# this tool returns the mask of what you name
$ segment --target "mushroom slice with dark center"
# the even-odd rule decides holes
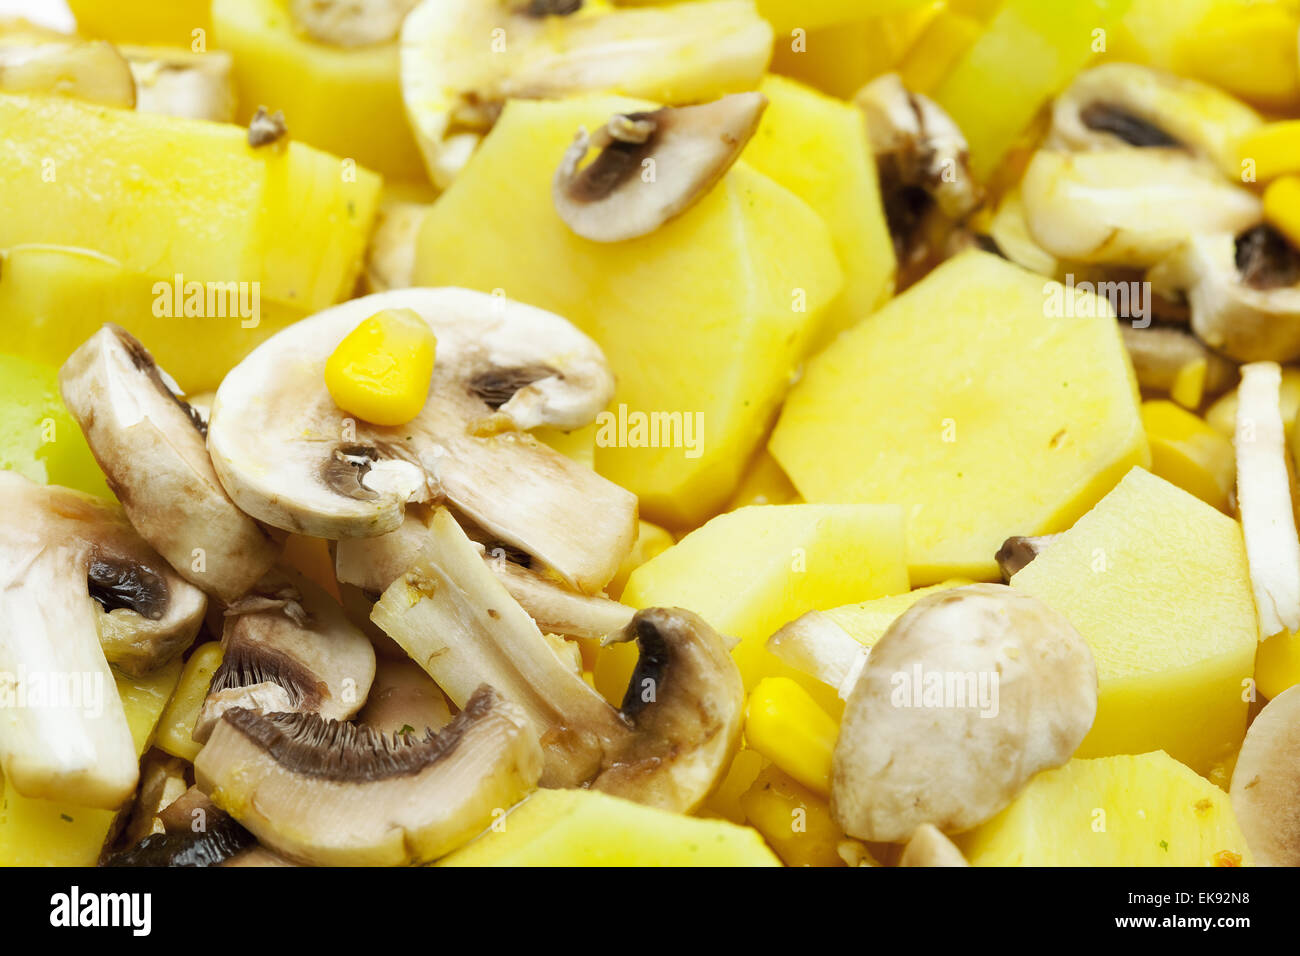
[[[562,99],[585,93],[616,91],[626,96],[674,105],[705,101],[723,91],[754,89],[771,57],[772,29],[747,0],[716,0],[628,10],[567,0],[424,0],[403,24],[401,64],[403,100],[433,184],[445,189],[468,160],[509,99]]]
[[[175,867],[192,868],[228,865],[232,860],[256,848],[257,841],[253,834],[213,804],[196,788],[190,788],[164,809],[160,818],[161,830],[144,837],[130,847],[110,855],[102,864],[108,867]]]
[[[458,289],[412,289],[359,298],[291,326],[265,342],[225,377],[213,404],[208,443],[217,474],[237,505],[273,526],[331,540],[382,535],[400,527],[407,505],[444,497],[485,532],[541,561],[577,590],[595,594],[612,578],[636,535],[636,497],[541,443],[526,431],[545,424],[570,430],[591,422],[612,398],[614,383],[599,347],[565,320],[551,313],[489,295]],[[412,309],[429,323],[439,346],[427,403],[414,420],[400,427],[380,427],[352,419],[334,404],[324,382],[324,363],[343,338],[365,319],[385,309]],[[511,397],[492,390],[490,404],[475,388],[489,372],[501,377],[521,369],[532,370]]]
[[[1296,797],[1300,790],[1300,687],[1292,686],[1269,702],[1255,718],[1248,729],[1233,771],[1230,794],[1233,810],[1257,865],[1270,866],[1300,866],[1300,805]],[[1282,635],[1273,640],[1286,640]]]
[[[1130,147],[1175,149],[1209,161],[1227,177],[1238,177],[1240,172],[1237,142],[1263,123],[1261,117],[1247,105],[1211,85],[1136,64],[1109,63],[1081,72],[1054,103],[1047,145],[1051,148],[1080,152]]]
[[[724,640],[690,612],[659,609],[638,612],[620,639],[639,642],[643,657],[621,713],[605,702],[559,654],[484,562],[476,547],[446,510],[436,512],[428,540],[418,560],[382,595],[371,618],[418,662],[456,704],[462,703],[479,683],[490,683],[523,709],[539,733],[546,756],[543,786],[608,788],[630,799],[686,813],[702,802],[728,765],[728,755],[738,742],[743,714],[743,687]]]
[[[267,575],[254,590],[226,610],[222,639],[223,660],[213,677],[192,735],[196,741],[205,742],[224,711],[237,707],[260,713],[311,711],[329,719],[345,719],[357,713],[365,703],[374,678],[376,664],[373,646],[367,637],[348,621],[342,609],[325,591],[296,573],[280,570]]]
[[[233,503],[218,480],[205,445],[206,425],[137,339],[111,323],[101,328],[69,358],[60,371],[60,384],[65,404],[81,428],[107,480],[137,531],[187,580],[228,603],[243,595],[275,562],[279,548],[262,527]]]
[[[326,720],[315,714],[258,714],[238,708],[227,712],[194,762],[198,786],[269,848],[295,861],[317,865],[405,865],[432,861],[468,841],[535,788],[542,765],[541,749],[526,716],[488,687],[477,689],[451,724],[439,734],[386,736],[366,727]]]
[[[1287,362],[1300,358],[1300,254],[1282,235],[1266,225],[1257,224],[1236,235],[1223,233],[1195,236],[1149,273],[1154,287],[1183,292],[1189,302],[1191,331],[1207,346],[1239,362],[1268,361]]]
[[[192,641],[202,621],[207,599],[180,578],[139,538],[115,507],[65,488],[39,486],[12,472],[0,471],[0,501],[5,502],[5,520],[0,523],[0,690],[7,704],[0,711],[0,772],[19,794],[116,810],[134,789],[138,778],[138,757],[108,661],[115,661],[139,673],[173,659]]]
[[[592,136],[582,128],[560,163],[553,180],[553,200],[559,216],[578,236],[598,242],[618,242],[647,235],[697,202],[726,174],[754,133],[768,101],[761,93],[733,94],[707,104],[614,116]],[[585,167],[581,165],[592,148],[598,153]],[[655,171],[653,176],[643,175],[650,166]]]
[[[600,595],[584,594],[573,589],[544,568],[539,568],[526,555],[497,542],[489,541],[480,545],[485,559],[509,592],[544,632],[584,639],[599,639],[623,629],[635,613],[633,609]],[[375,538],[349,539],[338,542],[336,550],[336,575],[340,582],[378,595],[415,562],[428,537],[430,524],[436,509],[418,505],[409,507],[403,524],[398,530]],[[472,528],[468,532],[483,538],[482,532]]]
[[[1097,705],[1097,671],[1088,645],[1063,617],[1034,598],[1003,585],[979,584],[946,590],[920,600],[894,622],[873,648],[848,698],[833,757],[831,812],[847,834],[866,841],[903,842],[926,822],[949,834],[977,826],[1007,806],[1036,772],[1066,763],[1093,724]]]

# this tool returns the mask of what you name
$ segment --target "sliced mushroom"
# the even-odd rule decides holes
[[[1058,535],[1044,535],[1040,536],[1014,536],[1007,538],[995,556],[1005,583],[1009,583],[1012,576],[1029,564],[1056,539]]]
[[[897,865],[904,867],[966,867],[970,865],[953,842],[938,829],[929,823],[924,823],[917,827],[908,842]]]
[[[538,742],[523,712],[485,686],[472,695],[456,718],[441,734],[384,736],[368,728],[324,719],[314,714],[259,715],[239,708],[226,713],[195,761],[198,786],[271,849],[295,861],[318,865],[404,865],[431,861],[467,842],[535,788],[543,761]]]
[[[142,758],[140,766],[140,780],[133,805],[122,838],[128,846],[135,845],[153,834],[166,832],[160,813],[185,793],[189,786],[186,780],[188,762],[153,748]]]
[[[1261,207],[1259,197],[1227,179],[1207,163],[1178,149],[1156,147],[1070,154],[1050,149],[1039,150],[1031,160],[1020,187],[1029,233],[1042,248],[1056,257],[1084,262],[1139,267],[1154,266],[1179,248],[1191,235],[1227,232],[1235,234],[1260,221]]]
[[[276,527],[327,539],[377,536],[399,528],[408,504],[444,498],[496,539],[526,552],[578,590],[594,594],[612,578],[636,536],[636,497],[535,440],[526,430],[544,424],[573,429],[591,421],[612,397],[613,380],[598,346],[559,316],[496,297],[460,289],[419,289],[385,293],[354,300],[295,324],[268,340],[227,375],[216,395],[209,432],[209,450],[223,485],[241,509]],[[324,384],[324,363],[339,342],[363,320],[386,308],[410,308],[429,322],[438,340],[438,357],[426,405],[413,421],[401,427],[381,427],[354,420],[334,404]]]
[[[376,664],[376,675],[364,708],[357,714],[356,722],[384,734],[414,734],[422,738],[427,730],[440,731],[453,720],[451,708],[443,692],[418,665],[409,659],[398,660],[379,658]]]
[[[225,813],[215,813],[203,829],[166,831],[153,834],[127,849],[112,855],[102,864],[108,867],[183,867],[188,868],[230,865],[233,860],[257,847],[257,840],[250,832]]]
[[[327,719],[347,719],[363,707],[375,676],[376,657],[369,639],[348,621],[342,609],[327,593],[300,575],[280,570],[267,574],[256,589],[226,609],[222,641],[222,664],[215,672],[192,735],[196,741],[206,742],[215,724],[228,709],[239,707],[258,713],[316,712]]]
[[[727,173],[757,129],[768,99],[759,92],[733,94],[707,104],[615,115],[591,137],[581,128],[553,176],[553,200],[560,218],[579,236],[597,242],[618,242],[646,235],[695,204]],[[647,179],[643,171],[651,162],[660,173]],[[581,166],[591,148],[598,151],[595,159]]]
[[[586,8],[580,0],[425,0],[407,17],[402,30],[402,87],[406,108],[434,185],[443,189],[452,181],[496,119],[506,99],[559,99],[583,93],[611,91],[673,105],[698,102],[720,91],[754,89],[767,66],[773,38],[772,29],[746,0],[711,0],[662,8],[614,9],[605,6]]]
[[[855,102],[863,112],[876,161],[888,223],[900,264],[916,264],[938,253],[953,224],[961,222],[977,207],[981,192],[970,171],[968,144],[962,132],[937,103],[925,96],[906,90],[898,73],[879,76],[856,93]]]
[[[1300,686],[1293,686],[1272,699],[1257,715],[1247,731],[1232,775],[1230,797],[1236,818],[1257,865],[1268,866],[1300,866],[1300,803],[1296,800],[1300,789]]]
[[[1214,86],[1131,63],[1107,63],[1079,73],[1070,86],[1055,100],[1047,146],[1075,153],[1128,147],[1178,149],[1210,161],[1225,177],[1236,178],[1240,172],[1237,144],[1263,122],[1253,109]]]
[[[848,699],[833,759],[831,809],[846,834],[868,841],[902,842],[926,822],[949,834],[970,829],[1005,808],[1036,772],[1066,763],[1093,724],[1097,703],[1097,671],[1088,646],[1066,619],[1033,597],[1003,585],[979,584],[945,590],[920,600],[904,613],[875,645]]]
[[[837,689],[846,700],[870,651],[822,611],[810,611],[782,627],[766,641],[767,650],[786,664]]]
[[[176,48],[126,46],[119,48],[129,63],[137,94],[136,109],[141,112],[229,123],[235,120],[235,96],[232,78],[233,62],[230,54],[218,51],[202,53]]]
[[[723,640],[702,621],[687,611],[655,609],[638,612],[619,639],[638,641],[642,655],[620,712],[610,706],[553,650],[537,627],[484,563],[475,546],[445,509],[435,515],[428,543],[416,563],[385,592],[371,616],[459,705],[479,683],[489,682],[522,708],[539,732],[546,755],[545,787],[589,786],[683,813],[699,805],[719,780],[738,741],[743,717],[743,686]]]
[[[1237,361],[1270,361],[1287,362],[1300,358],[1300,252],[1271,226],[1258,224],[1235,236],[1227,233],[1194,237],[1150,273],[1153,284],[1185,293],[1190,307],[1192,329],[1201,341]]]
[[[511,594],[544,632],[586,639],[599,639],[623,629],[631,619],[635,610],[600,595],[587,595],[574,590],[544,571],[532,567],[528,556],[491,541],[480,545],[485,559]],[[379,595],[414,563],[427,539],[435,509],[417,505],[408,508],[404,522],[398,530],[374,538],[348,539],[338,542],[336,550],[336,574],[340,582]]]
[[[1203,392],[1206,397],[1216,396],[1234,386],[1238,375],[1236,364],[1213,351],[1194,335],[1182,327],[1162,324],[1139,328],[1130,323],[1120,322],[1120,331],[1141,388],[1152,392],[1169,393],[1174,387],[1182,370],[1201,361],[1206,362],[1206,376]]]
[[[127,61],[112,44],[105,41],[48,41],[20,34],[0,41],[0,91],[7,93],[31,93],[60,95],[106,106],[129,109],[136,105],[136,84]]]
[[[1285,433],[1280,407],[1280,368],[1273,362],[1259,362],[1242,366],[1234,440],[1237,468],[1237,501],[1262,640],[1283,631],[1300,631],[1300,544],[1295,521]]]
[[[417,243],[420,230],[432,204],[391,199],[382,202],[376,218],[376,226],[367,250],[364,276],[366,293],[374,293],[413,287]]]
[[[139,534],[163,555],[182,577],[228,604],[244,594],[274,563],[280,548],[257,522],[239,509],[224,490],[214,470],[205,443],[206,426],[143,345],[119,326],[105,325],[71,355],[60,371],[60,386],[66,406],[82,430],[110,485]]]
[[[0,692],[8,705],[0,708],[0,768],[6,781],[23,795],[115,810],[132,794],[138,778],[137,753],[108,662],[112,658],[138,672],[176,657],[193,639],[201,623],[206,601],[202,594],[174,575],[112,506],[68,489],[38,486],[14,472],[0,471],[0,500],[5,501],[5,521],[0,523]]]
[[[404,19],[420,0],[291,0],[289,10],[294,23],[315,42],[345,48],[355,48],[393,42],[398,36]]]

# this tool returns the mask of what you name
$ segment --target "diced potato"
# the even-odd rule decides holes
[[[1164,480],[1136,468],[1094,508],[1011,579],[1012,586],[1030,592],[1067,617],[1089,644],[1096,660],[1100,687],[1096,721],[1077,753],[1082,757],[1163,750],[1202,774],[1240,745],[1245,730],[1248,692],[1259,637],[1242,533],[1238,523]]]
[[[106,321],[121,325],[144,343],[159,364],[190,394],[215,390],[226,372],[266,338],[305,315],[301,309],[263,301],[255,328],[235,310],[223,316],[156,315],[152,307],[160,292],[170,296],[174,285],[165,279],[155,292],[156,278],[128,271],[112,258],[88,250],[27,244],[6,251],[0,271],[0,313],[6,324],[5,349],[57,367]]]
[[[406,116],[401,92],[398,42],[346,49],[315,42],[295,27],[284,0],[212,0],[213,29],[217,45],[234,56],[236,86],[240,104],[240,121],[246,123],[258,106],[283,111],[291,137],[400,180],[425,181],[424,165]]]
[[[770,99],[759,129],[743,154],[745,161],[803,199],[827,223],[846,279],[840,295],[825,310],[811,346],[816,348],[871,313],[892,295],[896,268],[894,248],[884,212],[874,160],[861,111],[851,105],[830,98],[798,83],[781,77],[768,77],[759,89]]]
[[[1039,774],[1006,810],[957,840],[972,866],[1250,866],[1250,855],[1226,793],[1161,751],[1132,756],[1113,756],[1088,760],[1075,759],[1065,766]]]
[[[771,763],[763,755],[752,749],[742,748],[736,754],[727,772],[714,790],[706,800],[704,806],[705,815],[718,816],[740,825],[745,824],[745,813],[741,805],[741,800],[759,775]]]
[[[1259,644],[1255,665],[1255,679],[1259,693],[1270,700],[1300,682],[1300,633],[1282,632],[1267,638]]]
[[[843,703],[824,685],[784,665],[766,650],[765,640],[782,625],[807,611],[907,590],[902,516],[899,508],[888,505],[799,505],[746,507],[715,518],[633,572],[621,600],[634,607],[677,606],[693,609],[720,632],[740,640],[733,652],[748,691],[766,676],[787,676],[804,685],[823,707],[838,717]],[[622,644],[603,649],[596,671],[597,688],[611,701],[620,701],[637,658],[635,645]]]
[[[900,62],[898,71],[905,87],[912,92],[930,95],[939,87],[947,75],[974,44],[984,30],[984,25],[977,19],[946,9],[933,19]]]
[[[1279,393],[1280,406],[1284,427],[1289,437],[1293,434],[1293,426],[1300,409],[1300,369],[1287,367],[1282,369]],[[1236,414],[1238,402],[1237,391],[1234,387],[1219,398],[1205,413],[1205,421],[1226,438],[1231,439],[1235,433]]]
[[[15,471],[38,483],[62,485],[105,498],[113,497],[79,427],[66,410],[59,389],[57,367],[11,355],[0,354],[0,469]]]
[[[780,466],[764,446],[756,452],[743,479],[728,503],[725,510],[729,511],[752,505],[770,505],[800,503],[798,493]]]
[[[19,795],[8,783],[0,781],[0,866],[94,866],[115,818],[114,811],[78,807]],[[142,755],[151,745],[160,715],[177,685],[182,666],[179,659],[142,678],[130,678],[114,673],[119,694],[138,754]]]
[[[211,0],[66,0],[76,19],[78,32],[84,35],[102,38],[118,43],[128,43],[191,47],[202,38],[206,41]],[[196,36],[196,30],[204,33]]]
[[[1235,458],[1232,443],[1199,417],[1168,401],[1147,401],[1142,406],[1142,417],[1152,455],[1152,472],[1226,513],[1235,481]]]
[[[203,746],[192,738],[202,704],[208,693],[212,676],[222,663],[223,651],[220,641],[210,641],[195,648],[186,661],[174,693],[158,721],[157,746],[165,752],[192,762]]]
[[[298,143],[252,149],[243,129],[228,125],[91,106],[70,100],[2,95],[0,99],[0,123],[9,144],[8,159],[0,171],[0,249],[36,242],[98,250],[119,262],[127,271],[152,276],[164,287],[138,308],[158,311],[186,309],[184,296],[162,296],[178,275],[187,283],[251,284],[234,291],[244,301],[276,302],[315,312],[352,290],[378,199],[380,179],[365,169],[346,170],[339,159]],[[229,306],[229,289],[203,288],[203,307],[220,290],[219,306]]]
[[[601,344],[619,381],[613,409],[598,421],[596,470],[639,495],[644,517],[673,528],[693,526],[719,509],[733,490],[826,306],[841,290],[841,273],[827,227],[797,196],[741,163],[691,209],[643,238],[603,245],[578,238],[559,218],[552,199],[552,177],[578,126],[593,128],[615,113],[647,108],[639,101],[599,97],[555,102],[511,101],[473,159],[425,218],[416,254],[416,285],[454,285],[490,291],[559,313],[577,324]]]
[[[869,17],[895,14],[927,5],[931,0],[756,0],[759,13],[772,24],[779,37],[797,29],[810,30],[850,23]]]
[[[1068,3],[1045,3],[1040,0],[1006,0],[981,36],[952,69],[933,95],[965,134],[970,147],[972,171],[978,179],[985,179],[995,170],[1022,130],[1026,128],[1045,103],[1065,87],[1096,53],[1097,30],[1105,31],[1126,9],[1130,0],[1078,0]]]
[[[697,819],[637,804],[596,791],[580,790],[539,790],[473,842],[441,860],[440,866],[581,866],[772,866],[781,865],[756,831],[721,820]]]
[[[826,798],[816,794],[773,766],[762,771],[740,800],[748,823],[759,831],[787,866],[811,866],[834,867],[845,865],[837,852],[837,845],[844,837],[843,831],[834,823]]]
[[[617,600],[624,591],[628,578],[639,567],[673,545],[675,541],[671,534],[663,528],[646,521],[639,521],[638,536],[632,548],[624,558],[617,573],[606,587],[606,594]]]
[[[1137,388],[1113,313],[1103,299],[1043,279],[984,252],[968,252],[946,263],[814,358],[787,400],[768,447],[806,501],[894,502],[903,506],[907,517],[909,565],[912,584],[930,584],[955,576],[992,580],[999,577],[994,555],[1007,536],[1043,534],[1061,530],[1091,506],[1134,464],[1149,464],[1149,452],[1139,418]]]

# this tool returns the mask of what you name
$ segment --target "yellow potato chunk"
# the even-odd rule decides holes
[[[473,842],[443,859],[440,866],[545,866],[549,867],[656,866],[777,866],[781,865],[756,831],[721,820],[697,819],[642,805],[591,790],[540,790]]]
[[[211,0],[67,0],[67,4],[75,16],[78,32],[84,35],[102,38],[113,42],[185,47],[190,48],[201,39],[206,40]]]
[[[861,110],[787,79],[770,75],[759,88],[770,99],[760,127],[743,154],[745,161],[803,199],[828,225],[845,277],[843,291],[826,309],[812,345],[817,347],[874,311],[893,294],[896,258],[884,212],[875,165]]]
[[[492,292],[553,311],[573,321],[601,345],[619,382],[612,409],[598,420],[596,470],[640,496],[643,516],[671,528],[690,527],[718,510],[732,492],[828,303],[839,294],[842,278],[829,230],[813,210],[791,192],[740,162],[691,209],[642,238],[602,245],[578,237],[559,218],[552,199],[552,177],[580,125],[592,130],[615,113],[647,108],[643,101],[598,97],[555,102],[511,101],[475,156],[425,217],[416,254],[416,285],[454,285]]]
[[[1150,462],[1139,415],[1136,383],[1113,314],[1103,299],[1058,285],[983,252],[968,252],[948,262],[816,356],[789,397],[768,446],[806,501],[892,502],[904,506],[908,529],[908,560],[912,584],[931,584],[956,576],[995,581],[999,574],[993,557],[1007,536],[1059,532],[1095,503],[1131,466]]]
[[[213,31],[217,45],[233,54],[241,123],[247,121],[259,106],[283,111],[292,137],[401,181],[425,182],[426,176],[423,163],[405,112],[401,91],[398,41],[348,49],[316,42],[295,27],[284,0],[212,0]]]
[[[1092,510],[1011,579],[1012,585],[1035,595],[1068,619],[1091,646],[1098,670],[1099,696],[1096,721],[1077,753],[1081,756],[1142,753],[1158,748],[1203,774],[1240,745],[1245,730],[1248,696],[1258,638],[1255,610],[1241,530],[1237,522],[1168,482],[1136,468]]]
[[[755,454],[743,479],[728,503],[726,511],[753,505],[783,504],[800,503],[798,493],[780,466],[765,448],[761,448]]]
[[[1284,234],[1293,246],[1300,245],[1300,176],[1288,175],[1275,180],[1268,187],[1264,196],[1264,217]]]
[[[346,169],[339,159],[295,142],[251,148],[244,129],[228,125],[91,106],[69,100],[0,95],[0,124],[10,145],[0,176],[0,249],[35,242],[94,249],[119,262],[124,269],[163,281],[150,300],[136,305],[155,314],[213,317],[228,314],[231,293],[246,301],[276,302],[311,311],[322,309],[352,290],[378,199],[380,179],[364,169]],[[208,283],[193,298],[185,283]]]
[[[624,558],[615,576],[606,587],[606,593],[616,601],[622,593],[631,574],[639,567],[673,545],[676,541],[668,530],[643,520],[638,522],[638,536],[631,550]]]
[[[1143,403],[1141,412],[1152,455],[1152,472],[1226,513],[1230,494],[1235,486],[1235,456],[1231,442],[1200,418],[1170,402],[1157,400]]]
[[[203,702],[208,693],[212,676],[222,663],[223,651],[220,641],[210,641],[195,648],[186,661],[175,691],[158,721],[157,746],[169,754],[192,762],[201,749],[201,744],[192,737]]]
[[[771,23],[779,36],[797,29],[810,30],[844,24],[870,17],[898,13],[927,5],[931,0],[756,0],[759,13]]]
[[[79,807],[20,795],[6,782],[0,781],[0,866],[94,866],[116,815],[114,811]],[[177,660],[142,678],[129,678],[114,672],[117,688],[138,754],[142,756],[151,744],[160,715],[176,687],[182,668],[181,662]]]
[[[632,573],[621,600],[632,607],[677,606],[694,610],[720,632],[740,640],[733,652],[748,691],[766,676],[786,676],[803,685],[823,707],[837,715],[843,709],[833,690],[779,662],[765,647],[766,639],[782,625],[808,611],[908,590],[901,509],[888,505],[795,505],[746,507],[717,517]],[[612,701],[620,701],[637,658],[635,646],[624,644],[603,649],[596,671],[597,688]]]
[[[1038,774],[1010,807],[969,833],[955,838],[973,866],[1250,866],[1250,855],[1226,793],[1161,751],[1085,760],[1075,759],[1063,767]]]
[[[975,583],[967,579],[955,578],[932,586],[916,589],[909,592],[877,598],[870,601],[833,608],[822,612],[826,618],[836,624],[865,647],[870,648],[880,639],[897,618],[919,600],[939,591]]]
[[[1300,410],[1300,369],[1284,367],[1281,372],[1281,380],[1279,392],[1280,408],[1285,429],[1288,436],[1292,436],[1294,423]],[[1225,437],[1231,440],[1235,433],[1236,414],[1238,402],[1237,389],[1234,387],[1219,398],[1206,412],[1205,419],[1209,425]]]
[[[326,387],[334,401],[342,410],[373,424],[384,426],[403,425],[415,418],[426,402],[435,360],[436,340],[429,326],[420,315],[409,309],[383,310],[363,321],[342,340],[326,361],[324,373]]]
[[[1255,678],[1259,693],[1270,700],[1296,684],[1300,684],[1300,633],[1290,633],[1284,631],[1264,639],[1259,645],[1255,666]]]

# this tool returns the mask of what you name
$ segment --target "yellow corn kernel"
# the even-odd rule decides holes
[[[1297,59],[1297,37],[1300,21],[1295,12],[1277,3],[1222,4],[1183,36],[1174,53],[1174,71],[1208,82],[1256,105],[1273,110],[1292,110],[1300,101],[1300,64]]]
[[[426,402],[435,360],[436,340],[427,323],[414,310],[393,309],[383,311],[365,320],[346,336],[327,360],[325,371],[325,383],[335,403],[343,410],[369,423],[384,426],[402,425],[414,419]]]
[[[753,784],[739,799],[748,824],[757,830],[787,866],[841,866],[845,863],[836,849],[844,835],[832,818],[827,801],[776,768],[771,766],[761,772]]]
[[[838,733],[838,725],[798,683],[786,677],[771,677],[760,680],[749,697],[745,734],[747,745],[769,758],[777,767],[816,793],[825,796],[829,794],[832,756]]]
[[[202,746],[191,737],[203,701],[207,694],[212,676],[222,662],[223,654],[220,642],[212,641],[196,647],[185,664],[174,692],[158,722],[155,746],[169,754],[192,762]]]
[[[1264,218],[1283,233],[1293,246],[1300,247],[1300,176],[1285,176],[1274,181],[1265,192],[1264,201]]]
[[[1208,372],[1208,359],[1201,357],[1181,367],[1176,374],[1169,394],[1179,404],[1188,409],[1199,409],[1204,396],[1204,390]]]
[[[984,31],[984,25],[975,19],[945,10],[933,20],[900,63],[899,72],[905,87],[912,92],[928,94],[934,91],[946,77],[958,60],[965,54]]]
[[[1222,511],[1228,511],[1228,501],[1235,479],[1235,458],[1231,442],[1198,416],[1168,401],[1159,400],[1142,403],[1141,415],[1151,450],[1152,472]]]
[[[1241,140],[1238,148],[1243,174],[1253,174],[1253,181],[1268,183],[1282,175],[1300,173],[1300,120],[1288,120],[1264,125]]]

